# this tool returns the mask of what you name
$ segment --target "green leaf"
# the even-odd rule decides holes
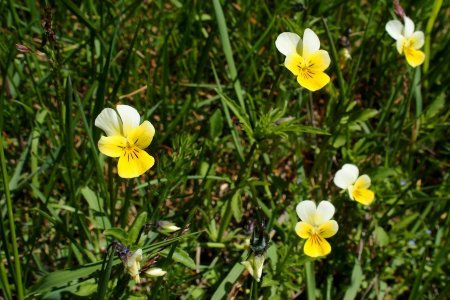
[[[359,262],[356,258],[355,261],[355,265],[354,265],[351,277],[351,282],[349,287],[348,287],[346,292],[344,296],[344,300],[350,300],[355,299],[357,293],[361,285],[363,278],[362,268],[361,267]]]
[[[231,207],[233,215],[233,216],[237,222],[240,222],[242,218],[243,214],[243,209],[242,200],[241,196],[240,191],[236,191],[231,200]]]
[[[86,297],[90,296],[97,291],[97,284],[93,282],[89,281],[84,281],[86,282],[81,283],[76,291],[72,293],[80,297]]]
[[[244,266],[240,263],[242,262],[237,262],[230,271],[220,284],[219,286],[214,293],[211,298],[211,300],[218,300],[225,299],[228,294],[230,288],[228,287],[233,285],[238,279],[244,270]],[[242,256],[242,257],[246,257],[248,254],[246,250]]]
[[[235,102],[222,93],[218,91],[219,94],[225,103],[233,112],[239,120],[242,125],[244,130],[252,141],[254,138],[254,134],[252,126],[251,126],[248,114],[244,111],[241,107],[237,106]]]
[[[147,212],[144,211],[137,216],[130,228],[128,232],[128,237],[131,243],[137,243],[138,236],[142,228],[146,222],[147,220]]]
[[[99,212],[103,212],[102,204],[102,200],[88,187],[85,187],[81,188],[81,193],[87,202],[90,209]]]
[[[426,120],[434,117],[445,107],[445,100],[444,93],[443,93],[437,97],[428,107],[425,113]]]
[[[196,264],[192,258],[191,258],[187,252],[181,249],[177,248],[174,252],[172,256],[172,259],[177,262],[182,264],[191,269],[195,270],[196,268]],[[169,253],[170,249],[167,248],[160,252],[161,256],[167,257]]]
[[[224,121],[222,115],[221,111],[218,108],[213,114],[209,120],[210,128],[210,135],[213,141],[219,138],[221,134],[222,134]]]
[[[110,236],[117,240],[126,245],[128,245],[130,244],[130,240],[128,234],[121,228],[109,228],[104,231],[104,233],[106,236]]]
[[[388,245],[389,243],[389,237],[385,230],[382,227],[378,226],[377,226],[374,232],[375,238],[377,242],[380,247],[384,247]]]
[[[375,117],[378,113],[379,112],[375,109],[365,109],[357,114],[354,118],[352,118],[353,120],[359,122],[363,122],[368,120],[371,118]]]

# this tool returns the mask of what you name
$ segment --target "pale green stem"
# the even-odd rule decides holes
[[[306,282],[307,292],[307,299],[310,300],[314,300],[316,299],[315,294],[316,290],[315,277],[314,267],[314,263],[313,261],[309,261],[305,263]]]
[[[12,245],[14,259],[15,277],[15,281],[17,292],[17,299],[24,299],[24,294],[22,282],[22,275],[17,243],[16,233],[12,203],[10,195],[9,186],[9,181],[6,169],[6,165],[4,152],[3,145],[3,137],[0,132],[0,157],[2,173],[2,176],[7,207],[8,218],[10,230],[10,234]]]

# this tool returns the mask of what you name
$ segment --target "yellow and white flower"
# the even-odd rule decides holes
[[[137,249],[130,257],[129,256],[125,262],[124,260],[124,264],[129,275],[134,279],[136,283],[140,283],[140,275],[139,277],[140,269],[140,263],[142,259],[142,249]]]
[[[334,178],[334,183],[339,187],[344,190],[348,190],[350,198],[357,201],[362,204],[367,205],[371,204],[374,199],[374,192],[368,189],[371,184],[371,180],[369,176],[364,174],[364,175],[358,177],[359,173],[358,169],[355,165],[351,164],[345,164],[336,174]]]
[[[275,44],[279,52],[286,56],[284,64],[297,78],[298,83],[303,87],[311,91],[315,91],[320,89],[330,82],[330,77],[323,72],[330,64],[330,58],[328,52],[324,50],[320,50],[320,41],[318,37],[311,29],[308,28],[304,30],[303,41],[297,33],[287,32],[281,33],[276,39]]]
[[[248,260],[243,262],[242,263],[247,270],[250,274],[253,277],[259,282],[261,279],[264,263],[265,259],[265,255],[264,254],[258,255],[252,254]]]
[[[385,27],[386,30],[391,37],[396,40],[396,48],[400,54],[405,54],[408,64],[414,67],[420,65],[424,62],[425,56],[423,52],[419,50],[424,44],[424,33],[421,31],[414,31],[415,27],[413,21],[409,18],[405,16],[404,19],[404,26],[400,21],[396,20],[392,20],[387,23]]]
[[[327,201],[321,201],[317,207],[313,201],[306,200],[299,203],[296,208],[296,211],[301,221],[296,224],[295,229],[296,233],[302,238],[307,240],[304,245],[304,253],[311,257],[318,257],[328,255],[331,251],[331,247],[325,238],[329,238],[333,236],[337,233],[339,227],[336,221],[330,219],[334,216],[335,209],[331,202]]]
[[[104,131],[107,136],[102,136],[98,143],[99,151],[108,157],[119,157],[118,166],[118,173],[121,178],[132,178],[140,176],[152,167],[155,161],[144,149],[150,145],[155,133],[155,129],[149,121],[145,121],[140,125],[140,116],[136,109],[127,105],[117,105],[116,110],[109,108],[105,108],[98,116],[95,121],[95,125]]]

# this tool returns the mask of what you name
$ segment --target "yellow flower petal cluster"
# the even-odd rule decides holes
[[[412,20],[405,16],[404,19],[404,26],[400,21],[396,20],[392,20],[387,23],[385,27],[386,30],[391,37],[396,40],[396,47],[399,53],[402,54],[404,53],[407,61],[410,66],[415,67],[424,63],[425,55],[423,52],[419,50],[424,44],[424,33],[421,31],[415,31],[415,26]]]
[[[311,29],[308,28],[304,30],[303,41],[297,33],[287,32],[281,33],[277,38],[275,44],[279,52],[286,56],[284,64],[286,68],[290,70],[297,78],[298,83],[303,87],[311,91],[316,91],[320,89],[330,82],[330,77],[323,72],[330,64],[330,58],[328,52],[324,50],[320,50],[320,41],[318,37]]]
[[[328,201],[321,201],[317,207],[314,201],[306,200],[299,203],[296,208],[296,211],[301,221],[296,224],[295,229],[296,233],[302,238],[307,240],[304,245],[304,253],[311,257],[319,257],[328,255],[331,251],[331,247],[326,239],[334,236],[337,232],[339,227],[336,221],[330,219],[333,217],[335,210],[334,206]]]
[[[136,109],[127,105],[117,105],[116,110],[109,108],[104,108],[95,121],[95,125],[104,131],[107,136],[102,136],[98,143],[99,151],[108,157],[119,157],[118,166],[118,173],[121,178],[132,178],[140,176],[152,167],[155,161],[144,149],[149,146],[155,134],[155,130],[153,126],[149,121],[145,121],[140,125],[140,116]]]
[[[333,180],[336,185],[342,189],[348,190],[350,198],[362,204],[366,205],[370,205],[374,200],[375,195],[373,191],[369,190],[371,183],[371,178],[367,175],[363,175],[358,177],[359,173],[358,169],[355,165],[351,164],[345,164],[336,174]]]

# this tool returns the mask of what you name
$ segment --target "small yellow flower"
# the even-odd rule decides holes
[[[362,204],[369,205],[373,202],[374,198],[374,192],[369,189],[371,182],[369,175],[363,175],[358,177],[359,173],[358,169],[355,165],[351,164],[345,164],[336,174],[334,178],[334,183],[339,187],[344,190],[348,190],[350,198],[357,201]]]
[[[259,282],[261,279],[264,264],[265,258],[264,254],[258,255],[252,254],[248,260],[243,262],[242,263],[247,270],[250,274],[253,277]]]
[[[330,219],[333,217],[335,210],[334,206],[328,201],[321,201],[317,207],[314,201],[306,200],[299,203],[296,208],[296,211],[301,221],[296,224],[295,229],[296,233],[302,238],[307,240],[304,245],[304,253],[311,257],[318,257],[328,255],[331,251],[331,246],[325,239],[334,236],[337,232],[339,227],[336,221]]]
[[[320,89],[330,82],[330,77],[323,72],[330,64],[330,58],[328,52],[324,50],[320,50],[320,41],[318,37],[311,29],[308,28],[304,30],[303,41],[297,33],[287,32],[281,33],[277,38],[275,44],[279,52],[286,56],[284,64],[297,78],[298,83],[303,87],[311,91],[315,91]]]
[[[152,167],[155,161],[144,149],[149,146],[155,134],[155,130],[153,126],[149,121],[145,121],[140,125],[140,116],[136,109],[127,105],[116,105],[117,113],[114,109],[108,108],[104,108],[95,121],[95,125],[103,130],[107,136],[102,136],[98,143],[99,151],[108,157],[119,157],[118,166],[118,173],[121,178],[132,178],[140,176]]]
[[[126,269],[130,276],[134,279],[136,283],[140,283],[140,278],[139,274],[140,270],[140,262],[142,259],[142,249],[138,249],[129,257],[127,259],[124,263]]]
[[[400,21],[396,20],[392,20],[387,23],[385,28],[389,35],[396,40],[396,45],[397,49],[400,54],[405,54],[408,64],[414,67],[420,65],[424,62],[425,56],[423,52],[418,50],[423,46],[424,42],[424,33],[421,31],[414,31],[415,27],[413,21],[409,18],[405,16],[404,19],[404,26]]]

